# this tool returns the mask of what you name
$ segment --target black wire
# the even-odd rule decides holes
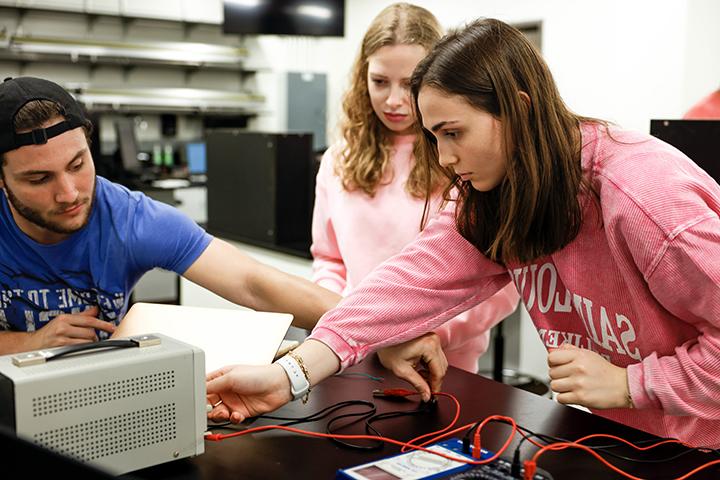
[[[354,406],[367,406],[368,410],[343,414],[330,418],[326,426],[326,433],[330,435],[336,434],[341,430],[365,420],[365,432],[369,435],[384,436],[372,425],[376,422],[398,417],[423,414],[432,410],[437,405],[433,402],[423,402],[417,409],[405,411],[394,411],[377,414],[377,407],[373,402],[361,400],[351,400],[336,403],[307,416],[295,417],[289,417],[274,415],[261,415],[253,418],[253,420],[262,419],[284,421],[280,426],[288,426],[319,421],[344,408]],[[330,438],[334,443],[347,448],[365,451],[374,451],[383,448],[384,442],[377,440],[369,441],[373,443],[369,445],[356,444],[335,438]],[[222,428],[228,426],[230,422],[209,426],[208,429]],[[344,419],[354,419],[334,428],[335,424]]]
[[[377,411],[377,408],[375,404],[371,402],[363,400],[350,400],[348,401],[338,402],[310,415],[302,417],[285,417],[269,415],[261,415],[255,418],[285,421],[286,423],[282,424],[282,426],[287,426],[317,421],[321,420],[336,411],[351,406],[365,406],[370,408],[367,412],[362,412],[345,414],[340,416],[341,418],[369,414],[371,415]]]
[[[362,400],[352,400],[335,403],[307,416],[295,417],[285,417],[273,415],[261,415],[247,419],[242,424],[254,423],[257,419],[263,419],[285,421],[279,426],[289,426],[322,420],[330,414],[345,407],[360,405],[369,407],[369,411],[343,415],[340,417],[364,415],[368,414],[372,415],[376,410],[375,404],[371,402]],[[211,425],[208,425],[207,429],[210,430],[227,427],[231,425],[230,421]]]
[[[336,403],[309,415],[298,417],[290,417],[274,415],[262,415],[246,420],[253,422],[258,419],[284,421],[278,426],[289,426],[322,420],[332,414],[347,407],[358,406],[369,407],[365,411],[346,413],[330,418],[326,426],[326,433],[331,435],[336,434],[341,430],[365,420],[365,432],[369,435],[384,436],[372,425],[377,422],[398,417],[416,415],[427,413],[434,409],[436,403],[430,402],[423,402],[417,409],[404,411],[394,411],[377,414],[377,407],[373,402],[362,400],[351,400]],[[334,443],[347,448],[364,451],[375,451],[383,448],[384,444],[381,440],[368,440],[370,445],[357,444],[334,438],[330,438]],[[208,430],[223,428],[229,426],[230,422],[208,425]],[[352,420],[334,428],[335,423],[345,419],[352,419]]]
[[[649,464],[662,463],[673,461],[683,456],[696,451],[703,453],[714,453],[720,456],[720,451],[715,449],[700,447],[687,447],[681,452],[672,456],[655,459],[647,459],[634,457],[630,457],[612,452],[610,449],[629,446],[619,442],[606,445],[592,445],[582,444],[593,450],[599,451],[608,456],[622,460],[637,463],[645,463]],[[554,442],[573,442],[575,441],[544,434],[539,434],[518,425],[517,428],[531,436],[539,439],[547,444]],[[632,442],[635,445],[649,445],[663,442],[667,439],[646,439]],[[524,436],[517,445],[515,452],[517,453],[526,439]]]
[[[634,463],[657,464],[673,461],[695,451],[703,453],[714,453],[720,457],[720,450],[706,447],[687,447],[681,452],[671,456],[655,459],[648,459],[626,456],[610,451],[614,448],[624,447],[630,447],[623,443],[619,442],[605,445],[584,445],[593,450],[614,458]],[[548,444],[555,442],[569,442],[574,443],[574,440],[565,439],[561,437],[557,437],[550,435],[536,433],[525,427],[516,424],[517,429]],[[475,431],[479,426],[481,422],[476,422],[466,433],[463,439],[463,449],[470,454],[470,441]],[[639,445],[661,443],[668,439],[646,439],[633,442],[634,445]],[[519,458],[520,449],[527,438],[523,436],[516,447],[513,456],[514,461]],[[490,420],[492,421],[507,424],[507,422],[497,419]]]
[[[363,420],[366,420],[365,429],[366,433],[382,436],[368,421],[372,419],[374,412],[360,417],[339,427],[335,430],[332,429],[332,425],[337,421],[341,420],[350,416],[349,414],[339,416],[334,418],[329,421],[326,427],[326,433],[331,435],[335,434],[340,430]],[[364,451],[374,451],[382,449],[383,445],[383,442],[379,440],[366,440],[372,444],[368,445],[353,444],[340,439],[331,437],[330,439],[335,443],[343,447]]]
[[[384,436],[372,425],[376,422],[392,418],[416,415],[427,413],[431,410],[434,405],[429,402],[422,404],[414,410],[385,412],[380,414],[368,415],[365,422],[365,432],[369,435]],[[361,445],[348,442],[334,438],[330,438],[333,442],[341,446],[362,451],[375,451],[383,448],[384,444],[381,440],[373,440],[374,444],[368,445]],[[345,428],[362,420],[362,417],[339,427],[335,431],[331,428],[334,423],[347,415],[339,417],[333,418],[328,424],[326,428],[326,433],[332,435],[337,433],[340,429]]]

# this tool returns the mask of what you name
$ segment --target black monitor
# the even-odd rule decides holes
[[[125,174],[129,176],[140,176],[142,173],[142,166],[138,158],[139,150],[135,132],[135,128],[134,119],[129,117],[119,117],[115,122],[118,149],[122,166]]]
[[[675,147],[689,157],[720,184],[720,120],[683,120],[677,119],[671,120],[657,119],[651,121],[650,134]]]
[[[224,15],[223,32],[239,34],[269,34],[292,35],[321,36],[335,36],[342,37],[344,33],[344,0],[224,0]]]

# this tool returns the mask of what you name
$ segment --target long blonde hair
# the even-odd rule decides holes
[[[373,196],[388,167],[392,150],[389,132],[374,112],[368,92],[368,58],[384,46],[399,45],[419,45],[429,52],[442,35],[442,30],[436,18],[426,9],[406,3],[396,3],[385,8],[375,17],[364,36],[360,51],[352,68],[350,86],[343,99],[343,119],[339,129],[344,140],[344,148],[334,168],[346,190],[360,189],[369,195]],[[418,162],[412,169],[405,186],[406,190],[415,197],[423,197],[427,189],[436,190],[443,177],[437,169],[430,169]],[[418,159],[424,145],[417,139],[413,151]]]

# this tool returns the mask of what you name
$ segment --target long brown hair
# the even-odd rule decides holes
[[[475,108],[489,113],[502,122],[504,135],[504,150],[507,154],[506,176],[498,187],[486,192],[477,191],[467,182],[462,182],[448,169],[443,170],[452,182],[445,195],[455,186],[459,191],[456,209],[456,223],[461,234],[492,260],[504,263],[511,261],[528,262],[560,250],[576,237],[582,224],[582,206],[578,197],[583,191],[595,199],[594,192],[583,175],[580,159],[581,147],[579,127],[582,122],[605,122],[576,115],[562,101],[550,71],[539,53],[520,31],[498,20],[481,19],[443,38],[416,68],[411,83],[414,107],[419,121],[418,95],[422,87],[429,86],[451,95],[459,95]],[[417,157],[418,163],[438,164],[438,151],[430,144],[424,157]],[[434,138],[429,132],[423,138],[432,145]],[[524,99],[520,92],[525,92],[531,101]]]
[[[426,9],[406,3],[396,3],[387,7],[378,14],[370,25],[364,37],[351,74],[350,87],[343,99],[343,119],[339,128],[344,141],[344,148],[335,169],[342,181],[343,187],[347,190],[359,189],[372,196],[385,175],[390,160],[392,145],[390,133],[373,111],[368,91],[368,58],[382,47],[402,44],[423,46],[428,52],[442,36],[442,30],[436,18]],[[413,196],[422,197],[427,189],[436,190],[442,177],[438,169],[429,169],[416,163],[408,177],[405,188]],[[416,156],[424,154],[422,142],[417,139],[413,150]]]

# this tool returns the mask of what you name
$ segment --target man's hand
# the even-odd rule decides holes
[[[289,379],[282,367],[276,364],[259,366],[246,366],[240,365],[224,367],[207,375],[207,402],[214,407],[208,414],[208,418],[214,421],[229,421],[233,423],[239,423],[247,418],[275,410],[291,400]]]
[[[557,401],[564,404],[575,404],[595,409],[626,408],[630,407],[627,379],[627,373],[625,368],[615,366],[593,351],[579,348],[569,344],[564,344],[548,354],[549,375],[551,379],[551,389],[558,394]]]
[[[378,354],[381,363],[398,377],[407,381],[420,393],[423,401],[429,401],[433,392],[440,391],[442,380],[447,372],[448,362],[442,349],[439,336],[433,332],[429,332],[413,340],[380,350]]]
[[[115,324],[96,318],[99,312],[97,306],[93,306],[80,313],[76,314],[62,314],[56,317],[38,330],[32,333],[33,349],[36,349],[84,343],[97,341],[96,329],[105,331],[111,334],[115,329]]]

